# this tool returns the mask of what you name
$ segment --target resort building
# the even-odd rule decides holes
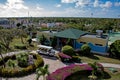
[[[108,35],[103,35],[101,30],[97,30],[96,32],[98,33],[94,34],[87,32],[75,29],[66,29],[66,30],[56,33],[53,35],[57,37],[57,46],[60,47],[61,47],[67,44],[71,45],[72,47],[76,49],[80,49],[80,47],[84,44],[88,44],[91,48],[92,51],[95,52],[102,54],[105,54],[107,52],[108,48]]]

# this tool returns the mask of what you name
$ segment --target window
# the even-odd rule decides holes
[[[104,46],[101,44],[94,44],[98,46]]]
[[[86,44],[86,42],[85,42],[81,42],[79,43]]]

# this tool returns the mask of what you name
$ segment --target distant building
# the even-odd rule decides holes
[[[7,28],[12,27],[10,25],[10,21],[7,19],[0,19],[0,26],[4,27],[2,28]]]

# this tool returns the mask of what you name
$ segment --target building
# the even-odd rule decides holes
[[[92,48],[90,49],[94,52],[97,52],[101,54],[105,54],[107,52],[108,48],[108,35],[103,35],[101,29],[100,31],[98,30],[97,34],[93,34],[83,31],[75,29],[66,29],[66,30],[59,32],[53,35],[57,37],[57,46],[61,47],[65,45],[67,44],[65,43],[69,44],[67,42],[69,41],[69,43],[72,47],[73,45],[73,48],[77,49],[81,49],[80,48],[83,44],[87,44]]]

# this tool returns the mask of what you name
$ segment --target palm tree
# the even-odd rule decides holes
[[[2,45],[0,43],[0,55],[3,61],[3,65],[5,68],[5,63],[2,53]]]
[[[92,69],[92,75],[88,76],[90,79],[91,80],[96,80],[97,79],[97,75],[96,77],[95,75],[98,70],[97,62],[92,63],[94,64],[90,63],[87,64],[90,65]]]
[[[49,65],[45,65],[44,67],[40,67],[36,69],[37,77],[36,75],[36,80],[39,80],[39,77],[42,76],[43,76],[43,80],[46,80],[46,77],[44,76],[49,75],[49,70],[48,72]]]

